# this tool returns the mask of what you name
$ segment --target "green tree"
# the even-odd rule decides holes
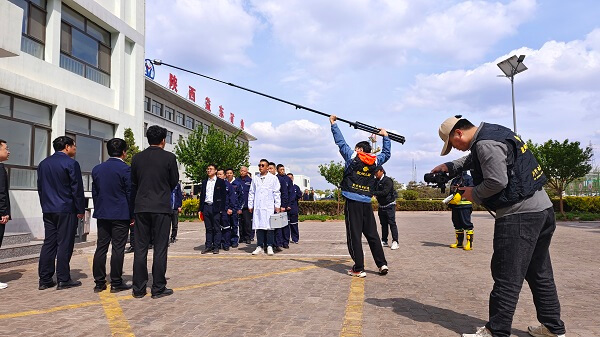
[[[124,161],[129,165],[131,165],[131,161],[134,155],[140,152],[140,148],[136,145],[134,136],[133,132],[131,128],[126,128],[124,131],[124,139],[128,147],[126,159],[125,157]]]
[[[337,163],[332,160],[329,164],[323,164],[319,165],[319,172],[326,180],[328,182],[336,187],[337,205],[337,210],[338,216],[340,213],[340,198],[341,200],[340,192],[341,184],[343,179],[345,166],[341,161]]]
[[[202,128],[197,128],[186,138],[181,138],[176,145],[175,151],[178,161],[184,165],[185,169],[185,175],[194,182],[199,184],[206,176],[206,167],[210,164],[214,164],[221,168],[232,168],[235,170],[242,166],[249,166],[249,145],[244,142],[236,142],[242,131],[232,135],[228,135],[222,130],[218,129],[211,125],[207,133],[203,134]]]
[[[566,187],[571,181],[584,176],[593,168],[590,162],[592,155],[592,148],[589,146],[584,149],[581,147],[579,142],[569,142],[567,138],[563,143],[555,140],[549,140],[543,144],[538,145],[531,142],[531,140],[527,141],[527,147],[533,152],[545,174],[548,179],[547,185],[555,191],[559,197],[560,212],[564,216],[563,197],[563,193]]]

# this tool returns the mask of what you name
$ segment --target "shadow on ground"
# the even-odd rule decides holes
[[[25,269],[20,269],[16,270],[13,270],[8,272],[0,273],[0,282],[4,283],[14,281],[20,279],[26,271]]]
[[[379,307],[392,308],[395,313],[405,317],[414,321],[423,322],[428,322],[436,324],[458,334],[467,333],[474,333],[478,327],[484,326],[487,322],[481,319],[447,309],[420,303],[410,299],[402,298],[391,298],[385,299],[371,298],[367,298],[365,302]],[[530,336],[527,332],[522,330],[513,329],[513,334],[520,337]]]

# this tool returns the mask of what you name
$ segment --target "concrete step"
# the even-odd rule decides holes
[[[33,263],[37,263],[39,259],[39,254],[29,254],[31,255],[27,255],[15,257],[10,258],[0,259],[0,270],[17,266]]]
[[[31,241],[31,242],[15,244],[11,245],[3,245],[0,249],[0,259],[4,259],[18,257],[28,255],[39,254],[41,250],[42,244],[43,246],[43,241]]]
[[[30,242],[32,238],[31,233],[27,232],[24,232],[20,233],[5,233],[4,236],[2,243],[2,246],[12,245],[17,244],[26,243]]]

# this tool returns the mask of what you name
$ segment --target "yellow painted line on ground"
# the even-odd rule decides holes
[[[100,298],[100,302],[104,310],[112,336],[127,337],[131,337],[135,336],[127,318],[124,314],[122,308],[119,303],[119,299],[107,289],[107,290],[98,293]],[[88,261],[91,269],[93,264],[93,258],[88,255]]]
[[[90,306],[102,304],[100,301],[88,301],[90,302],[85,302],[74,304],[59,306],[47,309],[35,310],[26,311],[14,313],[2,314],[0,315],[0,319],[5,319],[21,317],[36,315],[49,313],[66,310],[82,308]]]
[[[340,335],[341,337],[354,336],[362,336],[362,322],[363,312],[364,296],[365,278],[353,277],[350,287],[342,329]]]
[[[222,255],[218,256],[212,255],[169,255],[168,258],[191,259],[228,259],[251,260],[296,260],[305,261],[322,260],[342,262],[343,261],[349,261],[349,258],[337,257],[320,256],[314,257],[309,257],[283,256],[279,257],[273,256],[262,257],[258,256],[236,255]]]
[[[251,280],[273,276],[300,272],[318,268],[324,268],[333,265],[339,264],[347,260],[340,260],[334,262],[332,258],[330,263],[319,264],[308,266],[288,269],[284,270],[242,277],[233,278],[211,282],[197,284],[175,288],[172,289],[176,292],[201,288],[216,285],[225,284],[230,282]],[[106,306],[101,296],[101,301],[92,301],[54,307],[49,309],[33,310],[14,313],[0,314],[0,319],[5,319],[30,316],[74,309],[82,308],[95,305],[101,305]],[[129,294],[127,295],[115,295],[105,291],[99,294],[109,293],[114,298],[106,301],[113,301],[116,303],[105,303],[108,305],[119,305],[117,302],[131,300],[135,299]],[[110,321],[109,314],[114,315],[113,311],[107,313],[105,307],[105,313]]]

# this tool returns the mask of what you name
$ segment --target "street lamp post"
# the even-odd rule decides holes
[[[521,55],[518,57],[515,55],[497,64],[504,74],[505,75],[497,75],[500,77],[505,77],[509,79],[511,83],[512,99],[513,117],[514,133],[517,134],[516,115],[515,107],[514,84],[514,77],[515,75],[528,69],[523,63],[525,55]]]

